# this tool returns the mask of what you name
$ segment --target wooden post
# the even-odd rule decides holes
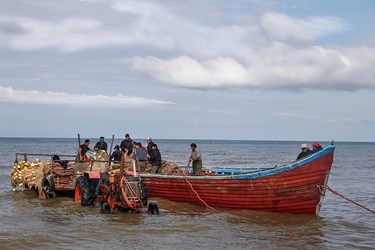
[[[119,170],[120,174],[120,180],[122,177],[124,172],[125,162],[126,157],[126,153],[122,152],[122,154],[120,166],[120,172]]]
[[[115,135],[113,133],[112,137],[110,149],[109,154],[110,157],[112,153],[112,151],[114,140]]]
[[[81,142],[80,139],[80,135],[78,132],[78,150],[77,155],[78,153],[79,161],[83,160],[82,159],[82,157],[80,149]]]

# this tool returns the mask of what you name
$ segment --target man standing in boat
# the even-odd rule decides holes
[[[308,148],[307,144],[303,143],[302,145],[301,143],[301,151],[298,156],[296,160],[300,159],[301,158],[305,157],[311,154],[313,152]]]
[[[201,175],[202,169],[201,151],[198,149],[196,144],[194,143],[193,143],[190,145],[192,150],[191,155],[189,159],[189,165],[192,160],[193,174],[196,175]]]
[[[159,150],[157,146],[157,144],[153,144],[152,147],[151,153],[148,155],[147,156],[150,160],[152,164],[152,168],[151,173],[161,173],[162,167],[161,159],[161,155]]]
[[[317,142],[314,142],[312,145],[313,148],[312,153],[314,153],[323,149],[321,145]]]

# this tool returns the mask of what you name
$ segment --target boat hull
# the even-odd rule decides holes
[[[209,206],[213,207],[229,209],[245,209],[310,214],[317,214],[322,204],[324,194],[320,188],[327,183],[333,160],[334,146],[330,146],[329,148],[301,160],[281,167],[244,174],[205,176],[186,176],[147,174],[141,174],[145,181],[149,197],[159,197],[178,202],[187,202],[205,206],[192,189],[188,182],[190,182],[193,188],[199,195]]]

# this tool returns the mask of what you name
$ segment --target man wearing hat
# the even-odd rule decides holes
[[[147,153],[150,154],[152,150],[152,146],[154,143],[151,137],[148,137],[146,141],[147,143],[147,147],[146,145],[147,151]]]
[[[297,160],[301,158],[305,157],[311,154],[312,152],[308,147],[306,143],[302,143],[304,144],[301,144],[301,148],[302,152],[298,155]]]
[[[104,138],[102,135],[99,139],[99,140],[95,145],[94,149],[97,150],[104,150],[107,154],[107,146],[108,148],[106,141],[105,143]]]
[[[312,148],[312,153],[314,153],[322,149],[323,149],[321,145],[317,142],[315,142],[312,144],[313,150]]]

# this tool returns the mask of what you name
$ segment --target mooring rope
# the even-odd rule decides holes
[[[346,197],[338,192],[327,185],[325,186],[318,186],[319,189],[323,188],[327,189],[332,192],[332,193],[337,195],[341,197],[358,206],[370,212],[375,214],[375,211],[368,208],[363,205],[360,204]]]
[[[189,184],[191,189],[196,195],[199,200],[208,208],[216,212],[219,212],[216,209],[210,206],[202,199],[198,193],[198,192],[195,191],[192,185],[187,178],[187,169],[189,168],[190,162],[189,162],[185,168],[184,173],[185,181]]]

